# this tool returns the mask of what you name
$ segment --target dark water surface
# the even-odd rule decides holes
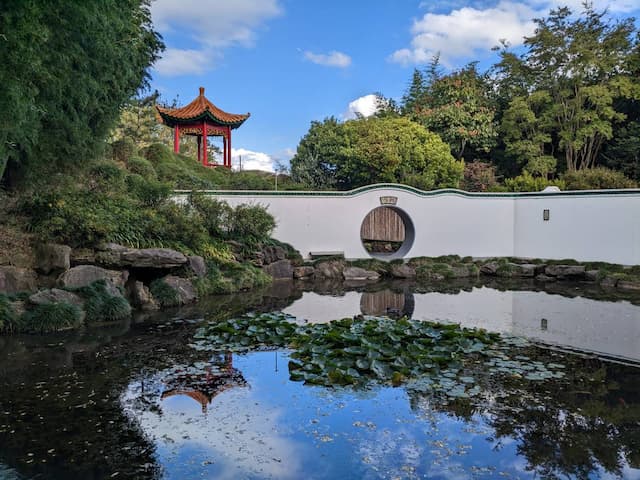
[[[585,285],[553,286],[541,291],[533,284],[498,284],[451,284],[431,287],[409,284],[276,286],[268,291],[210,299],[194,307],[115,325],[59,335],[0,337],[0,478],[85,479],[120,478],[254,479],[431,478],[439,479],[512,478],[611,478],[640,479],[640,297],[618,297]],[[299,322],[317,323],[357,315],[407,315],[420,320],[453,322],[529,339],[530,343],[511,340],[519,356],[539,365],[553,365],[563,375],[534,382],[518,374],[493,371],[480,365],[467,381],[477,386],[478,395],[468,398],[451,398],[425,388],[369,384],[366,388],[311,386],[289,380],[288,351],[261,351],[239,354],[203,352],[190,347],[194,333],[204,320],[215,321],[249,312],[287,312]]]

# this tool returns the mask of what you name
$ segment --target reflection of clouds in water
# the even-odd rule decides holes
[[[138,384],[132,384],[122,398],[124,408],[150,438],[154,440],[159,450],[167,450],[167,455],[160,455],[160,463],[164,456],[192,456],[194,451],[202,451],[202,457],[194,465],[205,464],[212,461],[218,479],[234,479],[246,476],[270,477],[279,479],[300,478],[300,456],[295,443],[279,433],[277,428],[286,412],[279,408],[271,408],[253,398],[250,391],[244,389],[230,390],[222,393],[213,400],[206,415],[202,413],[199,404],[187,396],[174,396],[161,401],[158,394],[157,400],[162,411],[160,415],[151,410],[135,408],[134,399],[137,395]]]

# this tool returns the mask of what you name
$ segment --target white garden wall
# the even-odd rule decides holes
[[[470,193],[454,190],[423,192],[406,186],[385,184],[364,187],[348,192],[264,192],[216,191],[207,193],[234,205],[247,203],[264,205],[278,222],[273,237],[292,245],[306,257],[315,252],[342,252],[349,259],[369,257],[360,240],[360,227],[365,216],[373,209],[381,205],[382,197],[394,197],[396,208],[407,214],[414,226],[414,242],[404,257],[435,256],[450,254],[479,257],[511,256],[556,259],[571,258],[583,261],[602,261],[625,264],[640,264],[640,190],[626,190],[509,194]],[[182,191],[175,196],[178,201],[186,201],[189,194]],[[549,221],[542,220],[544,209],[549,209]]]

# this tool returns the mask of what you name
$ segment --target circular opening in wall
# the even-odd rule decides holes
[[[386,260],[391,260],[404,257],[409,251],[413,244],[415,233],[413,224],[407,213],[397,207],[385,206],[380,206],[369,212],[363,220],[360,231],[361,240],[365,249],[371,257]]]

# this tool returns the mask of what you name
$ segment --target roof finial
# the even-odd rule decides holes
[[[204,96],[204,94],[205,88],[201,86],[199,88],[199,92],[200,96]]]

